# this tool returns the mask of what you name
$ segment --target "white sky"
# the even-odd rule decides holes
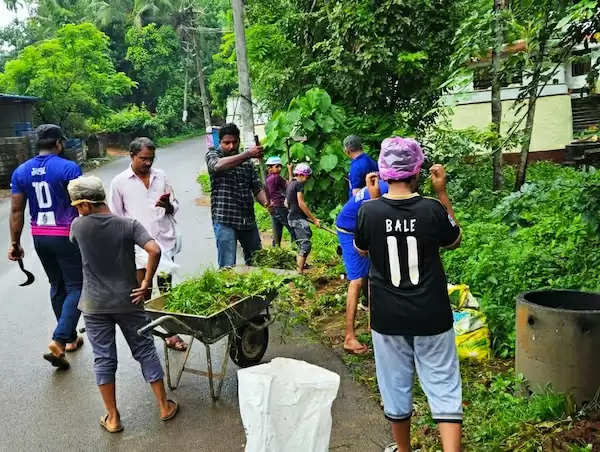
[[[3,27],[11,23],[14,18],[17,17],[20,19],[23,19],[27,17],[27,9],[21,8],[15,13],[7,9],[4,2],[0,0],[0,27]]]

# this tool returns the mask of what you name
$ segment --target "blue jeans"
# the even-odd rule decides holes
[[[280,246],[284,227],[287,228],[290,234],[292,242],[296,242],[296,238],[294,230],[290,226],[288,222],[288,209],[284,207],[275,207],[271,215],[272,224],[273,232],[273,237],[272,246]]]
[[[33,236],[34,246],[50,282],[50,295],[52,307],[57,320],[57,326],[51,339],[64,344],[75,341],[77,337],[76,329],[80,314],[78,307],[83,282],[81,256],[78,246],[69,241],[69,237],[53,236]]]
[[[254,252],[261,249],[261,240],[257,226],[255,225],[249,229],[237,229],[225,224],[217,223],[213,223],[213,227],[217,245],[218,264],[219,268],[232,267],[236,265],[236,257],[237,241],[239,241],[242,247],[246,265],[251,265]]]

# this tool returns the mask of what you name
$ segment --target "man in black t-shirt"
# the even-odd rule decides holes
[[[304,198],[304,185],[311,176],[312,172],[310,166],[304,163],[299,163],[294,170],[294,179],[288,184],[285,203],[289,210],[288,217],[288,221],[294,232],[298,248],[297,265],[297,270],[301,275],[307,267],[306,261],[312,247],[311,242],[312,232],[310,227],[309,220],[318,227],[320,226],[320,221],[316,218],[307,205]]]
[[[387,447],[386,452],[410,451],[410,419],[412,412],[412,390],[415,367],[423,389],[427,396],[434,420],[438,423],[444,451],[460,451],[462,411],[461,381],[454,337],[452,314],[445,275],[438,248],[455,248],[460,244],[461,232],[445,189],[446,181],[444,167],[435,164],[431,170],[432,185],[439,199],[423,198],[416,192],[419,172],[425,157],[418,142],[393,136],[383,141],[379,161],[380,177],[389,183],[389,192],[381,198],[364,203],[359,212],[354,246],[362,253],[370,255],[371,265],[369,276],[372,332],[378,382],[386,416],[392,423],[395,443]]]

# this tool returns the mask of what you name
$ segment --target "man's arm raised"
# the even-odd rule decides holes
[[[254,146],[246,151],[232,156],[210,159],[209,157],[207,162],[209,171],[218,172],[229,170],[237,167],[246,161],[253,158],[262,158],[263,152],[263,148],[259,146]]]

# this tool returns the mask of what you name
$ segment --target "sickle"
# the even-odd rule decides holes
[[[25,269],[22,259],[19,259],[18,262],[20,268],[22,272],[26,275],[27,279],[24,283],[20,284],[21,287],[27,286],[33,283],[35,279],[34,275],[32,273]]]

